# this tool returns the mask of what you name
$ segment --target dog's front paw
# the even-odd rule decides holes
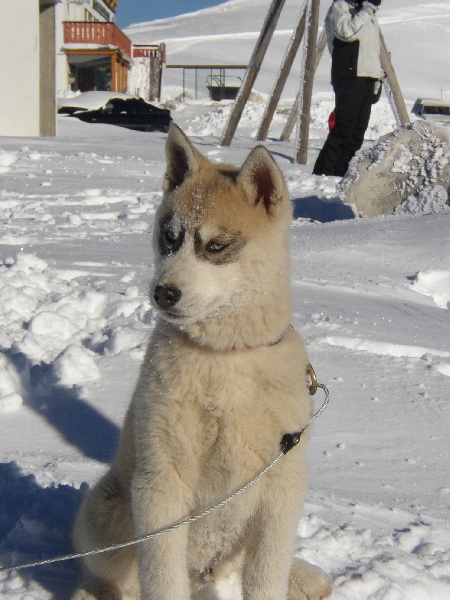
[[[288,600],[325,600],[331,596],[332,590],[332,583],[330,577],[320,568],[295,557],[293,561],[290,575]]]

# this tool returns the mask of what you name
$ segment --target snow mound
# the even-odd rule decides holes
[[[57,380],[64,385],[73,385],[81,382],[94,381],[100,377],[100,371],[95,361],[95,357],[94,353],[86,349],[75,344],[71,344],[56,359],[52,365],[53,372]]]
[[[213,109],[209,108],[203,115],[197,116],[190,120],[184,131],[190,136],[221,136],[235,104],[225,101],[221,105]],[[254,138],[263,118],[267,102],[255,101],[259,94],[253,93],[254,101],[250,100],[246,103],[239,122],[238,132],[244,129],[247,134]],[[395,126],[392,114],[387,103],[381,103],[374,111],[374,116],[366,133],[366,140],[377,140],[379,136],[391,131]],[[321,130],[327,126],[328,117],[334,106],[334,100],[325,99],[312,104],[310,114],[310,125],[313,132],[311,137],[315,137],[314,129]],[[284,128],[290,112],[291,106],[282,107],[273,115],[270,133],[279,136]]]
[[[9,172],[11,166],[18,160],[19,156],[19,152],[0,150],[0,173],[5,173]]]
[[[378,142],[356,154],[350,164],[349,169],[339,186],[342,197],[347,203],[355,206],[361,216],[375,216],[383,214],[391,214],[403,201],[409,200],[404,212],[439,212],[447,209],[448,200],[445,196],[450,180],[450,153],[448,139],[444,131],[424,121],[418,121],[413,124],[396,130],[380,138]],[[421,207],[413,208],[415,195],[420,203]]]
[[[29,371],[28,366],[24,361],[17,357],[15,359],[0,351],[0,412],[10,411],[19,408],[22,404],[24,399],[29,395],[30,385]]]
[[[140,298],[136,287],[127,285],[124,290],[107,295],[89,287],[78,286],[78,281],[86,275],[84,271],[58,270],[49,267],[45,261],[31,254],[20,252],[13,258],[9,258],[0,263],[0,410],[5,411],[19,408],[26,396],[29,377],[29,369],[35,365],[48,365],[55,381],[62,385],[69,386],[96,380],[100,374],[97,362],[100,355],[114,355],[130,351],[132,355],[141,358],[148,334],[148,327],[143,327],[149,320],[149,302]]]
[[[415,291],[421,294],[432,297],[434,301],[439,308],[448,309],[450,308],[450,271],[442,270],[437,271],[429,270],[430,271],[420,272],[416,275],[412,288]]]
[[[196,117],[190,121],[186,131],[187,135],[192,136],[216,136],[221,135],[228,121],[234,106],[232,103],[225,103],[215,109],[207,111],[204,115]],[[245,129],[252,129],[250,135],[254,136],[264,113],[264,104],[248,101],[245,106],[239,123],[239,127]],[[274,120],[275,123],[281,123],[285,122],[285,116],[279,115],[275,115]]]
[[[450,211],[449,199],[449,195],[446,189],[440,185],[433,187],[428,187],[421,191],[416,195],[409,196],[406,200],[395,209],[394,214],[411,214],[416,215],[438,213],[448,211]]]

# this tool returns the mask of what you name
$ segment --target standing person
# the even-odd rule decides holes
[[[314,166],[313,174],[320,175],[344,176],[348,168],[349,162],[362,145],[370,117],[372,104],[378,99],[383,73],[380,60],[380,31],[376,13],[382,0],[334,0],[328,11],[325,21],[328,47],[332,56],[331,81],[335,94],[335,102],[336,122],[329,134]]]

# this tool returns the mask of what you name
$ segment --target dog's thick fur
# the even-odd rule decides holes
[[[166,144],[167,165],[163,200],[155,218],[154,245],[156,268],[150,295],[161,316],[151,337],[125,423],[117,454],[109,471],[85,497],[73,533],[77,552],[121,542],[152,532],[206,509],[249,481],[279,454],[281,437],[287,432],[299,431],[310,419],[311,409],[305,374],[308,361],[302,341],[290,326],[291,304],[289,285],[289,238],[291,207],[284,179],[272,156],[262,147],[256,147],[240,169],[211,163],[195,149],[179,128],[172,124]],[[83,559],[83,583],[75,595],[76,600],[139,598],[143,600],[188,600],[201,594],[206,580],[220,580],[236,570],[241,580],[243,600],[318,600],[331,594],[330,580],[319,568],[292,558],[294,537],[306,489],[305,433],[299,445],[288,453],[259,482],[224,507],[194,523],[132,547]]]

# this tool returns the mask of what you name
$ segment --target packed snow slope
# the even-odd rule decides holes
[[[323,567],[334,579],[333,600],[447,600],[450,596],[450,495],[448,450],[450,361],[450,210],[444,188],[431,186],[407,201],[394,216],[361,219],[339,198],[338,178],[311,176],[312,165],[326,135],[326,119],[332,107],[332,96],[317,93],[313,99],[308,165],[293,164],[295,142],[276,141],[287,116],[277,114],[267,144],[284,173],[294,205],[291,245],[294,326],[303,336],[319,380],[330,388],[330,405],[315,425],[309,450],[310,489],[298,532],[296,554]],[[164,171],[164,134],[142,133],[60,117],[57,138],[0,138],[0,565],[5,566],[70,553],[70,527],[84,492],[105,470],[113,454],[149,334],[157,317],[147,301],[148,283],[152,275],[151,234]],[[210,106],[194,103],[177,105],[172,116],[210,160],[240,164],[255,145],[254,136],[265,107],[249,104],[230,148],[218,144],[231,108],[225,104]],[[73,561],[45,567],[0,573],[0,596],[8,600],[68,600],[79,578],[79,566]],[[416,57],[413,97],[420,94],[423,72],[438,87],[445,71],[434,71],[434,48],[448,46],[448,20],[429,18],[448,9],[448,3],[384,1],[383,12],[389,10],[403,32],[407,10],[421,18],[421,31],[431,25],[430,40]],[[164,23],[184,34],[187,54],[192,47],[197,28],[213,29],[202,21],[219,14],[219,7]],[[374,108],[365,146],[396,126],[385,97]],[[268,3],[234,0],[224,7],[233,11],[236,27],[247,18],[247,10]],[[218,590],[219,600],[239,600],[234,580],[229,580]],[[409,70],[409,60],[397,70]],[[161,22],[141,28],[161,27]]]
[[[249,61],[272,0],[230,0],[220,5],[173,19],[168,19],[132,25],[124,31],[136,43],[155,43],[163,41],[167,44],[167,64],[245,64]],[[441,88],[449,91],[448,73],[449,69],[450,3],[446,0],[384,0],[379,11],[379,20],[404,97],[409,102],[418,97],[440,98]],[[264,94],[270,93],[294,26],[298,19],[304,4],[304,0],[286,0],[278,24],[262,66],[261,72],[255,83],[255,89]],[[326,50],[317,70],[314,85],[314,93],[330,91],[329,77],[331,61]],[[300,51],[282,96],[283,102],[294,98],[298,90],[301,55]],[[181,70],[169,70],[164,75],[167,86],[180,86],[182,81]],[[320,4],[320,27],[330,4],[330,0],[322,0]]]

